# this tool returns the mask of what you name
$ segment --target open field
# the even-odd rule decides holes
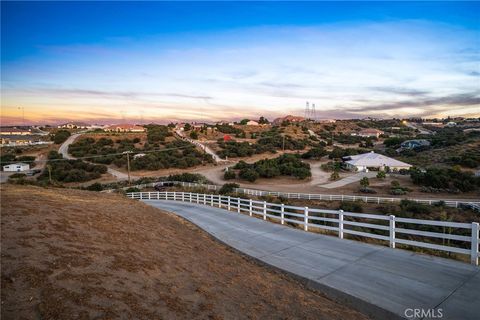
[[[2,319],[26,318],[73,319],[101,319],[124,318],[151,319],[156,318],[209,319],[262,319],[266,318],[339,319],[367,319],[364,315],[347,308],[303,287],[286,276],[262,267],[213,240],[195,226],[175,216],[118,195],[60,189],[46,189],[22,186],[8,186],[1,189],[2,219],[1,223],[2,269]]]

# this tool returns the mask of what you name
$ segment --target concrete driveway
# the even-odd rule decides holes
[[[147,204],[176,214],[192,222],[222,242],[261,262],[287,272],[298,278],[308,286],[324,293],[331,298],[351,306],[376,319],[408,319],[410,309],[441,310],[444,319],[477,320],[480,313],[480,268],[466,263],[427,255],[349,240],[343,240],[336,237],[307,232],[254,218],[234,212],[198,204],[159,200],[143,200]]]
[[[321,185],[319,185],[320,187],[329,189],[333,189],[345,186],[346,185],[353,183],[358,182],[364,177],[371,178],[376,177],[377,173],[378,172],[360,172],[358,173],[344,178],[327,184]]]

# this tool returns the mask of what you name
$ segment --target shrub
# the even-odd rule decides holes
[[[24,178],[27,176],[23,173],[15,173],[11,175],[10,174],[9,178],[14,179]]]
[[[97,182],[87,187],[86,189],[90,191],[102,191],[103,189],[102,185],[99,183]]]
[[[71,134],[69,131],[65,130],[58,130],[55,134],[53,138],[53,140],[55,144],[60,144],[64,142],[69,138]]]
[[[376,176],[376,178],[380,179],[384,179],[386,178],[386,174],[385,171],[379,171]]]
[[[239,177],[250,182],[255,182],[256,179],[258,179],[259,175],[254,169],[246,168],[248,169],[242,169],[239,173]]]
[[[356,212],[360,213],[363,212],[363,207],[361,203],[359,202],[342,201],[338,209],[341,210],[348,212]]]
[[[319,159],[328,154],[328,152],[322,147],[315,147],[300,156],[305,159]]]
[[[390,190],[390,194],[395,195],[403,195],[407,194],[407,191],[404,190],[400,188],[393,188]]]
[[[366,187],[363,187],[359,189],[360,192],[365,193],[373,194],[377,193],[374,189]]]
[[[229,169],[231,170],[225,171],[224,175],[224,179],[227,180],[235,179],[236,178],[236,174],[233,170]]]
[[[206,182],[207,180],[205,177],[199,174],[185,173],[181,173],[183,174],[169,175],[166,179],[166,180],[171,181],[192,182]]]
[[[360,181],[360,185],[365,188],[369,186],[369,179],[367,177],[363,177]]]
[[[232,193],[236,190],[234,189],[241,187],[238,184],[234,183],[226,183],[220,188],[219,193],[222,194],[227,194]]]
[[[142,191],[138,188],[136,187],[130,187],[124,191],[127,193],[138,192]]]
[[[195,131],[191,131],[189,137],[190,135],[190,138],[195,140],[198,139],[198,133]]]
[[[433,207],[432,207],[428,205],[405,199],[400,201],[400,206],[403,212],[415,214],[429,214],[433,211]]]
[[[335,171],[331,173],[330,179],[331,181],[335,181],[339,179],[340,177],[339,173],[337,172],[339,171]]]

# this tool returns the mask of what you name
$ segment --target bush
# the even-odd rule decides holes
[[[429,214],[433,211],[433,207],[428,205],[405,199],[400,201],[400,206],[403,212],[407,213],[416,214]]]
[[[224,179],[227,180],[235,179],[236,178],[236,174],[233,170],[229,169],[228,171],[225,171],[224,175]]]
[[[375,194],[377,193],[374,189],[366,187],[363,187],[358,190],[363,193]]]
[[[71,134],[69,131],[65,130],[58,130],[55,134],[53,138],[53,140],[55,144],[60,144],[64,142],[69,138]]]
[[[253,169],[248,168],[246,169],[242,169],[239,173],[239,177],[250,182],[255,182],[257,178],[258,180],[259,174]]]
[[[390,194],[395,195],[403,195],[407,194],[407,191],[404,190],[400,188],[393,188],[390,190]]]
[[[195,131],[191,131],[189,137],[190,135],[190,138],[195,140],[198,139],[198,133]]]
[[[359,213],[363,212],[363,207],[361,203],[359,202],[342,201],[338,209],[341,210],[348,212],[355,212]]]
[[[328,152],[322,147],[315,147],[300,156],[305,159],[319,159],[328,154]]]
[[[9,176],[10,179],[14,179],[25,178],[26,176],[26,174],[22,173],[15,173]]]
[[[97,182],[87,187],[86,189],[90,191],[102,191],[103,189],[102,185],[99,183]]]
[[[340,177],[339,173],[337,172],[339,171],[335,171],[331,173],[330,179],[331,181],[335,181],[339,179]]]
[[[367,177],[363,177],[360,181],[360,185],[364,188],[368,187],[369,185],[369,179]]]
[[[386,178],[386,174],[385,171],[379,171],[376,176],[376,178],[380,179],[384,179]]]
[[[226,183],[220,188],[219,193],[224,195],[225,194],[229,194],[234,192],[236,188],[237,188],[241,187],[237,184],[235,183]]]
[[[139,188],[135,187],[131,187],[125,190],[126,193],[140,192],[141,190]]]
[[[437,168],[429,168],[425,170],[421,170],[417,168],[413,168],[410,170],[413,183],[421,186],[430,187],[437,189],[458,189],[463,192],[476,191],[480,186],[480,177],[476,177],[470,172],[462,171],[457,168]]]
[[[169,175],[166,179],[166,180],[171,181],[189,182],[193,183],[194,182],[200,183],[198,182],[207,182],[207,179],[203,176],[199,174],[185,173],[181,173],[183,174]]]

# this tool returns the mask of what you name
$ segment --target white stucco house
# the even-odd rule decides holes
[[[259,124],[257,121],[251,120],[247,122],[246,125],[253,126],[258,126]]]
[[[21,172],[30,170],[30,168],[29,164],[23,163],[13,163],[15,164],[11,164],[3,166],[3,171],[8,172]]]
[[[362,154],[343,157],[344,164],[346,168],[351,170],[358,171],[367,171],[372,169],[377,170],[386,170],[387,166],[391,171],[397,171],[403,169],[410,169],[412,165],[403,162],[371,151],[371,152]]]

